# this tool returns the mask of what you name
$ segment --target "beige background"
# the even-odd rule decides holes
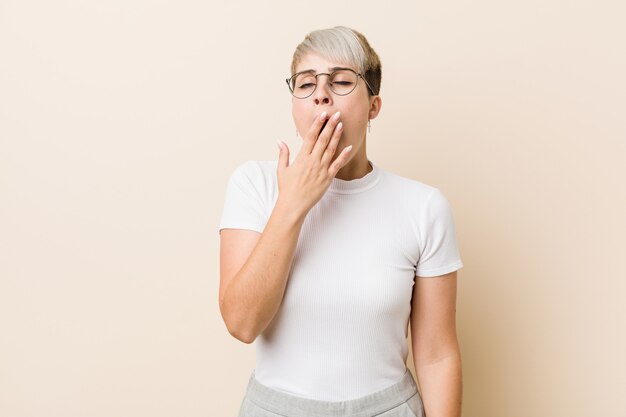
[[[254,362],[254,348],[229,336],[218,310],[219,240],[217,231],[227,179],[235,166],[249,159],[276,159],[276,138],[298,150],[286,83],[292,51],[310,30],[343,24],[364,32],[383,61],[382,111],[368,138],[369,157],[382,168],[441,188],[453,206],[464,267],[459,274],[458,327],[464,365],[464,417],[626,416],[625,274],[623,269],[626,201],[626,88],[625,7],[618,1],[567,1],[315,2],[296,10],[296,2],[214,4],[206,1],[2,1],[0,5],[0,416],[235,416]]]

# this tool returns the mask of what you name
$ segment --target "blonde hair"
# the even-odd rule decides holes
[[[379,94],[382,75],[380,59],[365,37],[359,31],[343,26],[336,26],[332,28],[313,31],[306,35],[304,40],[297,46],[292,58],[291,69],[291,75],[295,74],[297,66],[305,55],[313,53],[317,54],[328,60],[351,66],[365,77],[375,96]]]

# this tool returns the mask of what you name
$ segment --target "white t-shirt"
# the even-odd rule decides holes
[[[254,342],[256,349],[255,377],[262,384],[297,396],[324,401],[342,401],[354,399],[383,389],[399,381],[405,373],[408,350],[407,338],[414,276],[433,277],[457,270],[463,266],[458,249],[452,211],[445,196],[435,187],[385,171],[370,161],[373,170],[361,178],[349,181],[334,178],[328,190],[307,215],[302,227],[282,303],[273,320]],[[219,230],[226,228],[248,229],[262,232],[278,197],[277,160],[269,161],[247,161],[236,168],[229,179]]]

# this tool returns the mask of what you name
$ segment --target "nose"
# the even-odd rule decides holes
[[[313,97],[315,105],[324,104],[331,104],[331,94],[329,86],[329,76],[322,77],[320,73],[320,76],[318,76],[317,85]],[[321,79],[324,78],[324,81]]]

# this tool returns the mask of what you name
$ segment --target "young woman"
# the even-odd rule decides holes
[[[397,416],[460,417],[462,391],[460,354],[456,333],[455,315],[457,270],[462,267],[451,209],[442,192],[435,187],[390,173],[369,160],[366,151],[366,135],[370,123],[381,111],[381,62],[362,33],[342,26],[310,32],[295,51],[287,84],[292,95],[292,114],[297,129],[304,142],[292,161],[286,144],[280,142],[278,161],[247,161],[236,168],[229,179],[220,227],[220,310],[229,332],[240,341],[256,344],[256,366],[251,374],[238,416]],[[411,327],[414,362],[419,389],[406,365],[409,322]]]

